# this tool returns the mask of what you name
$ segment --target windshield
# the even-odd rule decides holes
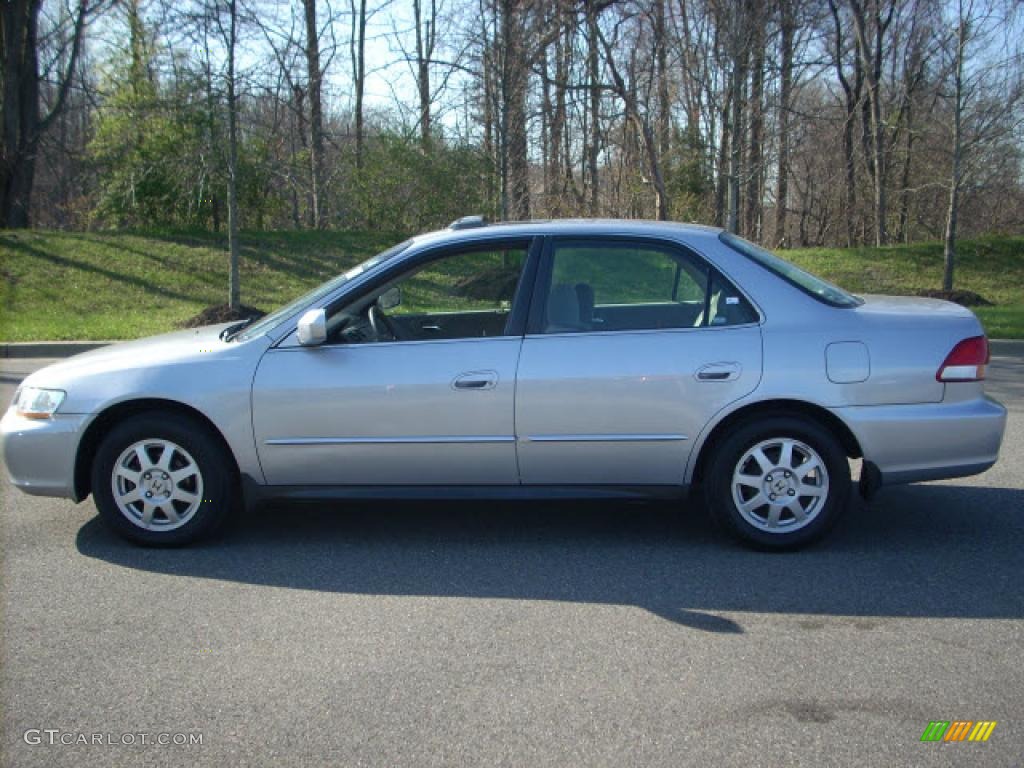
[[[847,308],[858,306],[863,303],[861,299],[828,282],[809,273],[753,243],[728,232],[722,232],[718,238],[727,245],[816,299],[836,307]]]
[[[370,258],[286,305],[245,327],[232,338],[246,340],[267,332],[288,317],[307,305],[311,304],[328,295],[340,286],[402,252],[411,244],[412,240],[407,240]]]

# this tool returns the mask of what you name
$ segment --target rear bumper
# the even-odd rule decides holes
[[[32,420],[19,417],[13,409],[9,409],[0,421],[0,452],[13,485],[26,493],[34,495],[63,497],[77,501],[74,489],[74,466],[78,444],[88,416],[72,414],[58,414],[51,419]]]
[[[974,475],[985,471],[996,462],[1005,429],[1007,413],[1002,405],[987,396],[962,402],[880,406],[858,406],[832,409],[834,413],[848,425],[860,444],[864,459],[876,465],[881,474],[881,484],[888,485]]]

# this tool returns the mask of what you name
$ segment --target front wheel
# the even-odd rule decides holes
[[[177,545],[191,542],[211,533],[223,521],[232,502],[233,468],[221,445],[204,425],[187,418],[172,418],[158,413],[144,413],[132,417],[114,427],[100,443],[93,465],[92,486],[95,502],[102,518],[118,534],[137,543],[152,545]]]
[[[707,504],[717,522],[726,530],[747,544],[762,549],[781,550],[801,547],[821,537],[834,525],[848,504],[851,482],[848,460],[837,439],[817,423],[795,416],[774,416],[744,424],[728,433],[713,454],[705,487]]]

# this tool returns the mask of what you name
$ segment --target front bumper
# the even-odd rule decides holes
[[[24,492],[34,495],[63,497],[78,501],[74,488],[74,473],[76,453],[88,416],[76,414],[57,414],[50,419],[33,420],[20,417],[12,407],[0,421],[0,451],[12,484]]]
[[[996,462],[1006,425],[1007,411],[1001,404],[986,396],[964,401],[905,405],[844,407],[831,410],[848,425],[860,444],[864,459],[875,464],[880,472],[882,485],[888,485],[966,476],[984,472]]]

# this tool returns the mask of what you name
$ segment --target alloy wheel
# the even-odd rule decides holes
[[[121,512],[130,522],[142,529],[156,531],[169,531],[183,526],[195,515],[203,500],[203,479],[198,464],[186,450],[172,441],[155,438],[137,441],[124,450],[113,465],[111,483],[114,501]]]
[[[746,451],[735,465],[731,481],[732,498],[739,513],[748,523],[761,530],[776,534],[792,532],[806,527],[818,516],[827,501],[829,490],[829,478],[825,463],[819,454],[807,444],[791,438],[780,437],[761,441]]]

